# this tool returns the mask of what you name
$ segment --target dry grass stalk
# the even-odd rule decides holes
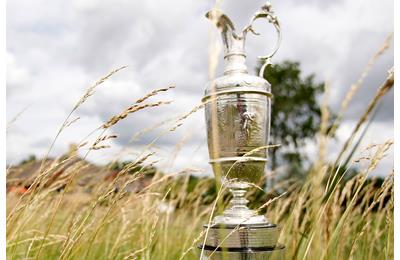
[[[107,80],[113,76],[113,75],[121,70],[125,69],[128,66],[123,66],[114,70],[113,70],[99,80],[95,82],[92,86],[88,88],[84,94],[78,101],[75,105],[73,109],[74,112],[80,105],[81,105],[91,96],[94,94],[95,90],[98,86],[102,84]]]
[[[204,107],[205,103],[204,104],[203,102],[196,106],[187,113],[186,113],[181,116],[175,121],[176,123],[176,125],[170,128],[169,131],[172,132],[174,131],[183,124],[182,122],[186,119],[192,114],[198,111]]]
[[[287,194],[288,194],[288,192],[284,192],[278,196],[275,197],[269,200],[258,208],[257,211],[261,211],[260,210],[265,208],[269,206],[269,205],[273,203],[279,199],[283,197]]]
[[[141,103],[149,98],[158,94],[158,93],[167,91],[171,89],[175,88],[175,86],[170,86],[168,87],[156,89],[149,93],[143,97],[138,99],[135,103],[137,104]]]
[[[107,122],[102,125],[102,129],[106,129],[114,125],[120,121],[121,120],[125,118],[130,114],[141,110],[145,108],[154,107],[156,107],[165,104],[169,104],[173,101],[161,101],[153,103],[144,104],[140,104],[149,98],[158,94],[158,93],[167,91],[173,88],[175,88],[175,86],[170,86],[164,88],[156,89],[149,93],[143,97],[138,99],[133,105],[129,107],[119,114],[110,118]]]
[[[11,120],[6,123],[6,133],[9,129],[18,119],[30,106],[31,105],[28,105],[25,107],[14,116]]]
[[[69,121],[65,124],[65,128],[70,126],[74,123],[80,119],[80,117],[77,117],[75,118],[70,121]]]
[[[170,118],[155,124],[149,127],[143,129],[135,133],[131,138],[128,143],[130,144],[135,141],[136,141],[142,136],[145,134],[150,132],[157,128],[161,127],[161,126],[166,124],[174,120],[174,118]]]
[[[117,138],[117,135],[104,135],[106,136],[101,136],[98,138],[97,139],[92,145],[90,149],[97,150],[104,148],[107,148],[111,146],[107,145],[99,145],[100,143],[110,139],[114,139]]]
[[[363,124],[366,122],[369,116],[372,111],[376,106],[382,97],[393,87],[394,81],[394,68],[390,69],[388,73],[388,77],[386,79],[378,89],[375,95],[368,105],[367,108],[360,118],[352,132],[350,136],[345,143],[342,148],[336,160],[335,164],[336,166],[344,153],[346,151]]]
[[[166,104],[169,104],[173,101],[158,101],[160,102],[151,103],[140,105],[134,105],[129,107],[122,112],[118,115],[111,117],[107,122],[102,125],[102,128],[105,129],[109,128],[117,123],[121,120],[125,118],[130,114],[141,110],[145,108],[155,107]]]

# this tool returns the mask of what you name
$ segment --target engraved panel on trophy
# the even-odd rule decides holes
[[[210,118],[214,115],[211,115],[211,104],[206,105],[206,112],[208,120],[208,132],[209,148],[213,147],[211,135],[212,131],[218,131],[218,144],[220,157],[231,157],[242,156],[258,148],[268,144],[268,137],[267,133],[268,127],[265,127],[266,122],[268,122],[269,106],[268,97],[258,95],[255,97],[251,94],[237,94],[233,95],[225,95],[221,96],[216,99],[216,121],[218,125],[218,129],[214,130]],[[251,156],[266,158],[266,150],[262,149],[251,153]]]

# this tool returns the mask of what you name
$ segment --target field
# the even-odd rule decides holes
[[[14,191],[7,194],[7,259],[198,259],[201,251],[198,247],[204,239],[202,226],[225,207],[230,197],[223,187],[216,188],[214,179],[190,177],[192,169],[183,169],[179,172],[163,173],[152,168],[152,152],[144,151],[136,160],[114,170],[114,175],[106,181],[81,181],[87,177],[87,168],[95,167],[84,160],[87,155],[98,150],[107,148],[106,141],[117,136],[105,135],[105,131],[131,114],[147,108],[161,106],[167,102],[149,102],[149,98],[173,87],[158,89],[139,99],[131,106],[112,118],[93,132],[97,135],[95,143],[80,142],[68,155],[50,161],[42,160],[26,190],[14,192],[19,184],[11,177],[11,169],[8,174],[8,186],[14,186]],[[280,242],[286,246],[285,259],[393,259],[393,172],[382,181],[368,177],[394,143],[390,140],[381,144],[372,144],[359,156],[354,157],[345,168],[339,167],[343,154],[351,152],[352,142],[378,102],[393,86],[393,72],[389,72],[389,76],[377,89],[376,95],[367,106],[364,113],[346,142],[336,164],[329,162],[326,158],[328,140],[333,137],[334,128],[328,128],[329,112],[324,103],[322,107],[322,121],[318,138],[319,153],[305,180],[298,182],[287,180],[275,184],[275,190],[261,191],[255,187],[248,195],[255,208],[266,215],[271,222],[278,223],[281,229]],[[90,87],[76,104],[60,129],[54,142],[65,128],[78,123],[71,116],[92,95],[97,87],[120,70],[121,68],[110,73]],[[202,109],[200,105],[178,119],[172,131],[181,125],[189,115]],[[351,176],[346,173],[354,163],[361,169],[357,175]],[[350,89],[346,102],[352,98],[358,85]],[[76,150],[86,151],[86,155],[79,159]],[[343,111],[338,111],[337,125],[339,125]],[[343,110],[348,107],[344,103]]]

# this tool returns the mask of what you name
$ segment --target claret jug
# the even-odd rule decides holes
[[[277,226],[269,222],[265,217],[247,207],[248,202],[245,197],[246,190],[257,184],[264,175],[265,169],[268,159],[268,152],[271,111],[271,85],[263,77],[265,68],[270,64],[270,60],[279,47],[281,37],[280,25],[270,3],[266,3],[252,18],[249,25],[244,28],[240,33],[237,32],[231,20],[219,10],[212,10],[205,15],[213,22],[221,32],[224,48],[224,71],[222,76],[211,81],[207,84],[203,101],[205,105],[205,112],[210,163],[215,176],[233,195],[229,208],[224,211],[222,215],[217,216],[203,228],[207,229],[205,241],[201,246],[203,260],[212,255],[211,259],[221,259],[223,250],[230,257],[226,259],[267,259],[272,251],[279,251],[283,247],[277,244],[278,232]],[[268,55],[259,57],[262,63],[259,76],[249,74],[246,65],[245,40],[250,33],[257,34],[252,26],[254,21],[260,18],[264,18],[275,27],[278,35],[275,49]],[[239,258],[245,256],[249,258]]]

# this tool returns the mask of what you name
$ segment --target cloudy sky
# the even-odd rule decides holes
[[[78,141],[113,115],[118,113],[131,104],[138,98],[156,88],[175,84],[177,88],[152,99],[157,100],[175,100],[172,104],[139,112],[112,128],[110,132],[119,135],[112,143],[112,148],[90,154],[89,159],[103,164],[117,156],[128,158],[139,153],[145,145],[161,135],[152,148],[163,160],[158,165],[164,169],[172,170],[194,167],[209,173],[204,121],[202,111],[195,113],[175,133],[165,133],[174,118],[185,113],[200,102],[208,76],[209,35],[217,32],[203,15],[215,4],[211,1],[190,1],[186,0],[146,1],[119,0],[109,1],[79,0],[64,1],[58,0],[11,0],[7,6],[7,121],[12,121],[15,116],[20,115],[7,129],[7,163],[16,163],[33,153],[39,156],[45,154],[61,124],[77,100],[91,84],[111,70],[124,65],[129,66],[102,85],[75,114],[81,118],[62,133],[51,154],[60,155],[68,149],[68,144]],[[287,0],[271,2],[281,22],[283,33],[282,46],[273,61],[291,60],[300,62],[304,75],[315,73],[319,81],[329,81],[331,85],[330,104],[333,111],[337,111],[351,84],[356,82],[368,61],[380,47],[389,33],[393,31],[393,0],[350,0],[307,0],[301,1]],[[336,140],[329,145],[329,157],[333,159],[379,85],[387,76],[387,70],[393,65],[393,46],[378,60],[350,104],[351,109],[345,114],[345,120],[339,130]],[[393,90],[384,99],[375,121],[370,128],[362,148],[371,143],[380,143],[393,137]],[[248,66],[252,74],[256,65],[256,56],[267,53],[274,44],[275,36],[273,29],[268,25],[257,23],[257,28],[264,36],[250,36],[247,44]],[[225,0],[221,7],[231,18],[238,29],[244,27],[251,16],[265,1]],[[393,154],[391,151],[374,174],[386,175],[393,166]],[[132,141],[132,137],[140,130],[153,127],[164,120],[163,124]],[[311,143],[303,150],[312,156],[315,150],[315,144]]]

